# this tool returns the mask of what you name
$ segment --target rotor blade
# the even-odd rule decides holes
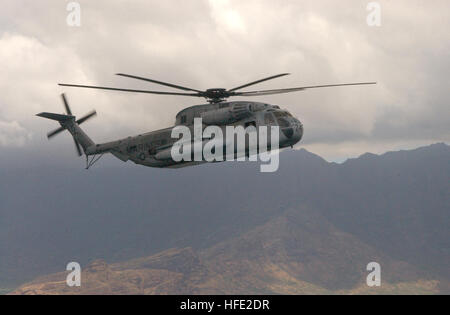
[[[61,86],[72,87],[84,88],[97,89],[107,90],[120,91],[128,92],[143,93],[151,94],[168,95],[174,95],[189,96],[202,97],[204,96],[199,93],[186,93],[166,92],[157,91],[141,90],[128,89],[116,88],[109,87],[91,86],[84,85],[64,84],[57,84]]]
[[[61,132],[65,130],[64,126],[59,128],[52,131],[47,134],[48,139],[49,139],[55,136]]]
[[[170,87],[187,91],[193,91],[197,92],[202,93],[202,91],[182,86],[164,82],[151,79],[137,76],[126,74],[121,73],[117,73],[116,75],[145,81],[154,83]]]
[[[76,149],[78,156],[82,156],[82,152],[79,144],[74,138],[74,141]]]
[[[268,90],[256,91],[240,92],[236,92],[235,91],[234,96],[253,96],[268,95],[279,94],[295,92],[304,90],[308,89],[319,88],[324,88],[333,87],[346,86],[367,85],[378,84],[375,82],[367,82],[365,83],[355,83],[339,84],[327,85],[313,86],[309,86],[294,88],[280,89]]]
[[[63,100],[64,105],[66,110],[66,113],[70,116],[72,116],[72,113],[67,101],[67,100],[64,93],[62,94],[61,95],[61,96]]]
[[[94,116],[98,115],[97,114],[95,110],[92,111],[76,121],[76,123],[80,125],[81,124]]]
[[[280,77],[288,75],[290,75],[290,73],[282,73],[284,74],[280,74],[272,76],[259,80],[249,83],[246,84],[238,87],[232,88],[234,89],[229,89],[228,92],[232,92],[243,88],[246,87],[260,83],[266,81],[274,79]]]

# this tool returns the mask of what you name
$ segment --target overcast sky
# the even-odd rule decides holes
[[[74,150],[67,134],[49,143],[45,134],[56,127],[56,123],[33,116],[40,111],[63,112],[59,93],[66,92],[74,113],[81,116],[95,107],[99,116],[83,126],[95,142],[103,142],[172,125],[177,112],[187,106],[203,103],[203,99],[63,88],[56,86],[58,82],[169,90],[152,84],[114,76],[119,71],[189,86],[198,89],[217,87],[229,88],[273,74],[289,72],[293,75],[261,84],[257,88],[277,88],[364,81],[377,81],[379,85],[314,90],[282,95],[256,97],[252,100],[276,104],[289,110],[303,122],[305,127],[305,138],[299,145],[330,160],[340,160],[367,152],[377,153],[450,140],[449,80],[450,68],[450,23],[449,19],[450,5],[448,0],[418,1],[377,1],[381,6],[381,27],[370,27],[367,23],[367,4],[371,1],[301,0],[209,0],[125,1],[81,0],[81,27],[67,26],[67,0],[2,0],[0,15],[0,151],[39,147],[47,149],[53,154]]]

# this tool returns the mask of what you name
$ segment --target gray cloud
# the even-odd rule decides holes
[[[44,145],[53,151],[59,143],[44,143],[47,130],[54,127],[50,122],[37,119],[32,115],[43,110],[62,112],[62,106],[58,95],[63,91],[67,92],[74,111],[80,115],[95,107],[99,113],[98,119],[83,125],[97,142],[172,125],[176,112],[187,106],[202,103],[204,100],[58,88],[57,81],[153,89],[156,86],[113,76],[117,72],[126,72],[204,89],[218,86],[231,87],[263,76],[288,71],[293,76],[262,84],[261,88],[298,86],[314,84],[374,80],[380,83],[374,87],[358,87],[317,90],[293,94],[254,98],[285,107],[304,122],[306,130],[303,146],[331,159],[360,154],[367,151],[382,151],[433,142],[450,140],[449,80],[450,23],[446,16],[448,1],[435,0],[431,6],[424,1],[379,1],[382,9],[382,27],[368,27],[366,23],[366,1],[280,1],[256,0],[234,1],[215,0],[207,1],[81,1],[82,27],[66,26],[66,1],[7,0],[2,2],[0,22],[0,120],[6,127],[15,122],[24,130],[21,144]],[[2,149],[10,147],[12,141],[0,141]],[[10,137],[3,127],[0,131],[0,138]]]

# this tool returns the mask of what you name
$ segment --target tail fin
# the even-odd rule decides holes
[[[79,126],[82,123],[86,121],[96,115],[96,111],[93,111],[81,118],[77,120],[75,116],[73,116],[64,94],[62,94],[63,101],[66,109],[67,115],[52,113],[44,112],[36,115],[37,116],[57,121],[60,123],[61,127],[53,131],[49,132],[47,136],[49,139],[63,131],[68,130],[74,138],[75,145],[78,155],[81,156],[82,152],[80,146],[82,147],[84,152],[91,146],[95,144]]]

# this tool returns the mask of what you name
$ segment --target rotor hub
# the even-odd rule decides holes
[[[227,99],[230,95],[230,93],[224,88],[210,88],[212,89],[207,89],[204,93],[204,97],[211,103],[218,103],[223,101]]]

